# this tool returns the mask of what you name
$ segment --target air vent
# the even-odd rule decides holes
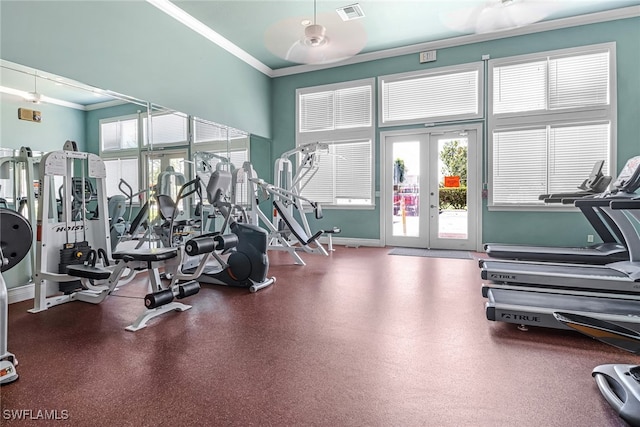
[[[337,13],[341,17],[343,21],[347,21],[364,17],[364,13],[361,6],[358,4],[351,4],[353,5],[346,6],[336,9]]]

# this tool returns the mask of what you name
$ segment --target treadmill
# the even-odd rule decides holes
[[[610,217],[604,212],[602,207],[597,205],[576,205],[594,229],[602,242],[586,247],[561,247],[490,243],[484,245],[484,250],[490,258],[535,261],[562,262],[594,264],[607,264],[628,259],[628,252],[623,242],[622,233]],[[561,193],[540,195],[539,199],[549,203],[573,204],[576,200],[584,198],[617,197],[629,193],[633,193],[637,190],[631,186],[629,180],[624,181],[616,180],[611,191],[605,191],[612,178],[602,174],[603,161],[597,161],[589,177],[578,187],[581,191],[570,193]],[[636,185],[640,186],[640,180]]]
[[[604,160],[596,161],[589,176],[578,188],[580,190],[576,192],[544,194],[539,196],[539,200],[542,200],[546,203],[564,203],[564,199],[575,199],[589,196],[593,196],[606,191],[612,179],[611,176],[605,176],[602,172],[605,161]]]
[[[500,261],[486,260],[480,260],[481,277],[486,280],[490,280],[500,283],[526,284],[553,287],[601,290],[605,289],[612,292],[640,292],[640,238],[632,220],[623,212],[627,212],[640,223],[640,200],[591,199],[575,201],[577,203],[587,203],[608,204],[607,212],[616,222],[622,231],[630,257],[628,261],[619,261],[602,266],[598,265],[533,262],[504,260]]]
[[[489,300],[485,305],[485,312],[488,320],[518,324],[520,327],[535,326],[563,329],[577,329],[584,333],[584,331],[558,318],[558,313],[587,317],[599,322],[608,322],[633,331],[640,333],[640,261],[640,236],[636,232],[634,241],[628,241],[631,260],[626,262],[629,275],[615,268],[596,266],[590,272],[600,274],[595,281],[585,274],[579,280],[577,272],[574,277],[556,275],[556,286],[513,282],[503,277],[492,283],[485,283],[482,287],[482,295]],[[640,199],[635,200],[617,201],[610,202],[613,211],[634,213],[634,217],[640,222]],[[590,266],[577,266],[557,264],[550,264],[551,269],[579,267],[581,272]]]
[[[482,278],[493,282],[483,284],[482,295],[490,300],[486,303],[486,315],[489,320],[502,321],[524,325],[533,325],[560,328],[567,328],[553,316],[556,311],[568,311],[621,323],[640,331],[640,236],[629,216],[633,216],[635,223],[640,223],[640,196],[634,199],[621,200],[615,199],[586,199],[575,202],[609,204],[606,211],[620,227],[629,250],[630,260],[602,266],[597,266],[574,264],[481,260]],[[629,161],[621,174],[622,178],[636,175],[628,173],[632,166],[640,166],[639,156]]]

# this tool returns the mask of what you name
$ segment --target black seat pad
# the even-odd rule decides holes
[[[144,249],[140,249],[129,251],[121,251],[113,253],[112,256],[114,260],[119,260],[123,259],[139,261],[150,262],[162,261],[176,257],[178,253],[178,248],[146,248]]]
[[[67,274],[72,276],[90,279],[99,280],[104,280],[109,278],[111,274],[111,270],[107,270],[97,267],[88,265],[80,264],[76,264],[74,265],[68,265],[66,268]]]

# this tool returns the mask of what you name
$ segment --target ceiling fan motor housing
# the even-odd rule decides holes
[[[305,27],[305,44],[309,46],[316,47],[321,46],[326,43],[326,35],[325,37],[326,29],[324,26],[317,24],[313,24]]]

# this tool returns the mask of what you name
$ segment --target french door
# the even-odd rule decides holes
[[[473,126],[469,129],[418,131],[411,133],[386,133],[382,134],[383,150],[383,217],[385,244],[392,246],[443,249],[476,250],[479,241],[480,179],[478,175],[480,150],[478,140],[480,132],[480,126]]]

